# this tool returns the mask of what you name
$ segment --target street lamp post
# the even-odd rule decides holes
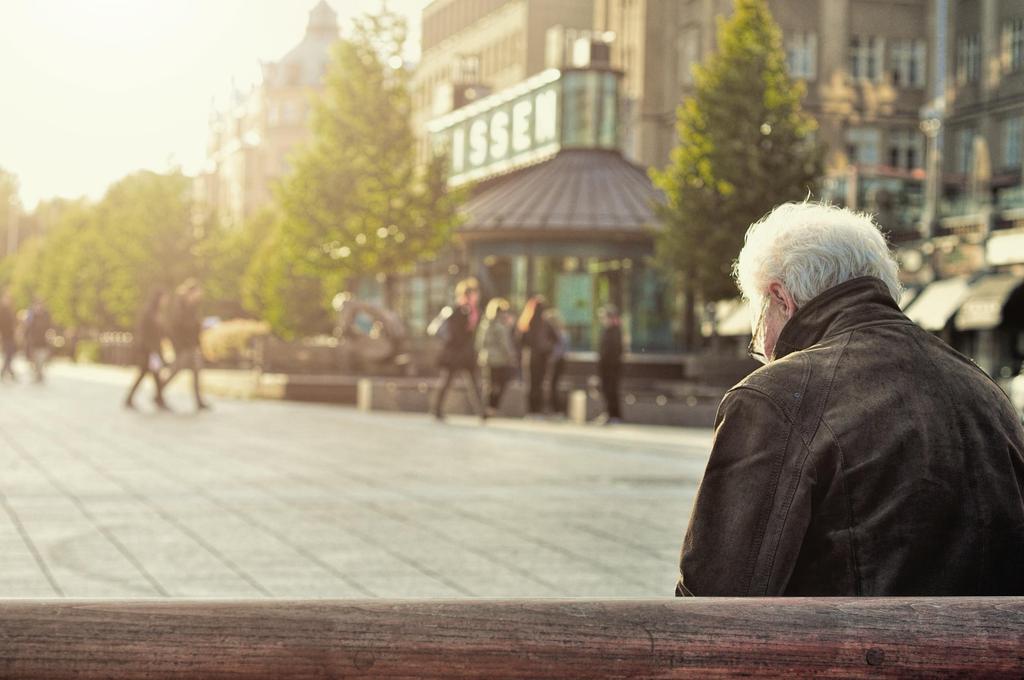
[[[927,166],[926,171],[924,204],[919,226],[922,239],[929,239],[933,234],[933,228],[938,216],[939,189],[941,178],[941,146],[939,142],[942,125],[941,115],[936,109],[930,109],[925,114],[919,126],[927,139]]]

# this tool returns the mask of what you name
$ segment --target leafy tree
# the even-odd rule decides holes
[[[243,300],[243,282],[250,265],[276,225],[277,213],[269,208],[256,213],[239,228],[226,228],[217,224],[209,224],[204,227],[202,238],[197,242],[195,249],[199,279],[203,282],[205,294],[205,306],[211,314],[225,318],[234,318],[248,315]],[[254,311],[258,314],[261,308],[257,306]]]
[[[197,239],[192,227],[192,181],[180,172],[164,174],[142,171],[128,176],[111,186],[97,208],[97,227],[103,237],[96,254],[106,263],[105,285],[100,299],[119,327],[131,327],[139,308],[149,291],[158,287],[170,290],[186,278],[196,274],[194,250]]]
[[[328,289],[321,278],[303,270],[297,260],[282,257],[283,247],[283,230],[279,217],[256,252],[243,277],[241,289],[243,305],[246,310],[268,322],[275,333],[289,340],[299,335],[312,335],[327,332],[331,327],[331,318],[327,310]]]
[[[684,339],[688,349],[695,346],[695,300],[714,301],[737,294],[730,275],[733,261],[741,248],[747,227],[779,203],[805,198],[814,191],[822,172],[823,155],[811,137],[816,124],[800,107],[804,86],[790,78],[786,70],[781,34],[764,0],[736,0],[733,16],[719,23],[718,52],[695,70],[696,92],[680,106],[677,116],[678,146],[673,150],[669,167],[651,172],[654,181],[668,199],[658,212],[664,228],[658,233],[656,255],[665,269],[675,274],[686,296]]]
[[[10,268],[10,281],[19,303],[25,305],[34,295],[43,298],[59,324],[72,327],[131,328],[144,295],[156,287],[170,288],[197,271],[195,253],[196,238],[191,229],[191,181],[179,172],[164,174],[140,172],[128,176],[113,185],[98,204],[58,200],[41,203],[27,221],[40,227],[19,249]]]
[[[9,284],[16,304],[22,307],[27,307],[34,297],[39,294],[42,282],[40,265],[43,260],[44,250],[43,239],[33,238],[21,244],[16,256],[8,259],[11,263]]]
[[[457,197],[446,192],[443,159],[438,159],[421,169],[416,163],[415,140],[410,123],[410,100],[407,71],[400,64],[406,33],[405,20],[385,8],[379,13],[356,21],[353,37],[337,43],[322,95],[314,104],[312,141],[295,159],[293,173],[282,183],[278,195],[282,218],[274,252],[262,252],[262,258],[284,258],[266,271],[290,272],[289,281],[309,285],[301,277],[311,277],[323,281],[323,301],[342,288],[348,278],[382,273],[391,274],[435,254],[446,241],[456,221]],[[293,295],[285,288],[276,299],[271,289],[264,303],[276,309],[270,315],[284,321],[283,298]]]
[[[104,242],[96,221],[97,212],[94,206],[79,203],[62,212],[58,223],[54,225],[38,240],[43,249],[38,264],[39,279],[36,292],[47,303],[55,321],[62,326],[76,328],[84,326],[111,327],[115,322],[102,301],[108,284],[106,275],[109,264],[103,256]]]

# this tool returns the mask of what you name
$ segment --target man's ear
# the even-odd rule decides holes
[[[784,285],[778,282],[773,282],[769,285],[768,292],[773,302],[783,309],[787,320],[793,316],[797,310],[795,300],[792,295]]]

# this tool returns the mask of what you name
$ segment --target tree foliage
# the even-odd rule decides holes
[[[260,245],[246,271],[242,283],[242,301],[245,309],[268,322],[272,330],[281,337],[288,339],[301,335],[311,335],[328,332],[332,325],[331,318],[328,312],[330,286],[325,285],[323,278],[311,273],[296,260],[282,257],[285,248],[280,217],[271,224],[270,232]]]
[[[322,95],[315,101],[311,142],[294,158],[293,171],[278,188],[274,204],[236,229],[225,229],[214,223],[195,225],[192,180],[180,173],[136,172],[113,184],[99,203],[59,200],[42,203],[23,219],[27,235],[18,251],[0,262],[0,283],[8,283],[22,306],[38,295],[49,305],[57,324],[102,329],[131,328],[144,298],[155,288],[172,289],[187,277],[198,277],[205,287],[206,312],[222,316],[255,315],[267,321],[283,337],[324,332],[331,328],[330,301],[352,277],[395,273],[433,255],[445,243],[455,223],[458,197],[446,191],[445,160],[439,157],[422,168],[417,163],[410,114],[408,75],[400,60],[407,32],[401,16],[383,9],[356,22],[352,37],[337,43]],[[15,178],[0,171],[0,189],[16,190]]]
[[[94,204],[77,201],[41,203],[26,222],[40,226],[37,234],[28,239],[10,259],[10,285],[18,303],[25,306],[34,296],[45,300],[56,322],[67,327],[130,328],[147,292],[158,287],[169,289],[196,272],[195,239],[191,224],[191,180],[179,172],[161,174],[145,171],[130,175],[111,186],[101,201]]]
[[[311,141],[295,158],[293,171],[278,189],[280,220],[271,236],[272,247],[265,244],[249,272],[248,292],[250,305],[260,304],[277,333],[308,332],[323,325],[311,309],[295,310],[295,302],[317,300],[325,312],[330,299],[353,277],[395,272],[433,256],[446,241],[456,221],[457,197],[446,192],[443,157],[422,168],[416,164],[415,138],[411,129],[408,73],[400,64],[406,33],[404,18],[383,8],[379,13],[356,21],[354,35],[337,43],[327,75],[324,92],[314,105]]]
[[[741,248],[747,227],[779,203],[805,198],[815,190],[822,171],[823,155],[813,140],[814,120],[800,109],[804,88],[788,76],[780,29],[774,21],[764,0],[736,0],[734,15],[719,23],[718,50],[703,66],[695,67],[696,92],[680,106],[677,116],[678,145],[672,151],[670,166],[650,174],[667,199],[659,214],[663,227],[657,239],[657,257],[666,269],[679,274],[691,302],[697,296],[708,302],[736,295],[731,276],[732,263]]]

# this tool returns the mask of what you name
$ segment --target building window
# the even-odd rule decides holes
[[[1020,70],[1024,65],[1024,18],[1015,18],[1004,23],[1002,35],[1002,60],[1004,71],[1013,72]]]
[[[850,163],[865,166],[879,165],[880,132],[874,128],[851,128],[846,131],[847,156]]]
[[[1020,116],[1014,116],[1003,121],[1003,167],[1009,169],[1021,168],[1022,135],[1024,119]]]
[[[956,170],[962,174],[968,174],[972,170],[974,162],[974,141],[977,133],[976,128],[970,127],[959,130],[956,137],[957,141],[956,147],[957,153],[956,160]]]
[[[807,33],[795,33],[787,36],[786,45],[787,68],[791,77],[812,80],[816,77],[816,65],[817,37],[814,32]]]
[[[907,88],[923,88],[926,84],[926,68],[927,48],[926,41],[922,39],[902,39],[893,41],[891,50],[892,70],[892,81],[895,86]]]
[[[902,169],[911,170],[923,167],[923,146],[921,134],[913,129],[899,129],[888,132],[888,162],[891,167]]]
[[[884,40],[877,36],[863,36],[853,35],[850,40],[850,72],[853,80],[865,80],[879,83],[883,71],[884,61]]]
[[[285,101],[282,106],[282,115],[281,113],[282,120],[285,125],[292,125],[299,121],[300,113],[295,103],[291,101]]]
[[[980,49],[980,39],[978,34],[964,36],[960,36],[957,41],[957,48],[956,61],[957,67],[956,74],[958,83],[976,82],[980,75],[981,56]]]

